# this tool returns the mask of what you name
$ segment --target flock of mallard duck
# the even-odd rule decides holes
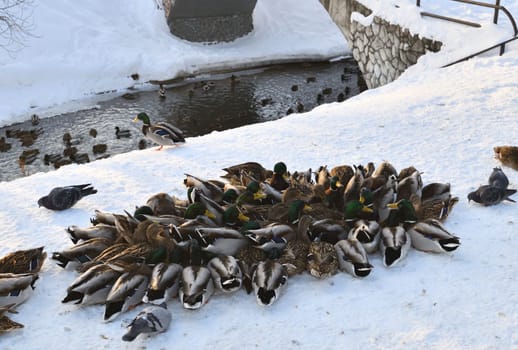
[[[373,268],[368,255],[380,252],[385,266],[390,267],[404,259],[410,247],[423,251],[440,253],[453,251],[460,245],[459,238],[447,231],[442,224],[458,199],[451,195],[449,183],[431,183],[424,186],[419,171],[412,167],[398,171],[387,161],[375,168],[372,162],[365,166],[337,166],[329,170],[324,165],[316,171],[288,172],[285,164],[279,161],[271,171],[254,161],[225,168],[224,180],[207,180],[185,173],[186,200],[163,193],[154,194],[133,213],[120,214],[96,211],[88,227],[70,226],[67,231],[73,243],[71,247],[51,254],[60,267],[75,266],[80,275],[69,286],[62,302],[83,305],[104,304],[104,320],[111,321],[120,314],[143,302],[158,305],[177,297],[186,309],[197,309],[206,304],[214,293],[231,293],[243,288],[254,295],[260,305],[271,305],[279,298],[290,277],[305,271],[317,278],[327,278],[341,270],[359,278],[367,277]],[[126,340],[134,338],[138,332],[134,331]]]
[[[17,313],[15,308],[27,300],[33,292],[38,275],[42,265],[46,257],[43,247],[14,251],[0,258],[0,334],[9,331],[23,327],[23,325],[12,320],[5,314],[8,312],[13,313]]]

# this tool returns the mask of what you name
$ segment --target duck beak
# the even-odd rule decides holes
[[[138,122],[139,121],[138,117],[135,117],[133,120],[133,122]]]
[[[265,193],[262,191],[257,191],[257,192],[253,194],[254,201],[255,200],[265,199],[267,197],[266,193]]]
[[[397,203],[390,203],[386,205],[388,206],[387,207],[390,209],[397,209],[398,207]]]
[[[205,210],[204,215],[211,219],[215,219],[216,218],[215,214],[214,214],[208,210]]]
[[[366,206],[363,206],[362,208],[362,212],[367,213],[372,213],[373,211],[373,209]]]
[[[247,222],[251,219],[250,218],[242,213],[239,213],[238,218],[241,222]]]
[[[306,204],[306,206],[305,204],[302,211],[305,212],[310,212],[314,209],[312,207]]]

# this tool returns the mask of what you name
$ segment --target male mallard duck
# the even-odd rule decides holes
[[[13,305],[14,308],[26,301],[32,294],[35,287],[35,283],[38,278],[38,274],[34,273],[21,273],[17,274],[13,273],[0,273],[0,308],[9,305]]]
[[[23,325],[12,320],[4,314],[7,312],[17,313],[12,309],[15,305],[7,305],[3,307],[0,307],[0,335],[3,333],[17,329],[23,328],[24,326]]]
[[[220,203],[222,200],[223,192],[223,188],[217,185],[213,181],[205,180],[200,178],[189,174],[185,174],[186,178],[184,180],[184,185],[188,188],[194,188],[205,196],[216,202]]]
[[[132,308],[141,303],[146,292],[152,270],[147,265],[141,264],[124,264],[120,265],[114,264],[110,264],[111,268],[119,269],[122,273],[115,282],[110,290],[106,299],[104,317],[104,321],[111,321],[120,314]]]
[[[122,272],[114,269],[106,264],[99,263],[90,267],[80,274],[70,285],[67,289],[67,294],[62,301],[62,303],[74,302],[76,304],[89,305],[100,304],[104,304],[112,287],[117,279],[121,276]]]
[[[151,124],[149,116],[146,113],[142,112],[135,117],[134,122],[141,121],[143,122],[142,133],[143,131],[144,136],[156,144],[160,145],[157,150],[161,150],[163,146],[172,145],[177,145],[183,143],[185,143],[185,139],[181,130],[175,126],[169,123],[165,122],[160,122],[153,124]]]
[[[375,218],[376,213],[370,208],[366,206],[358,200],[353,200],[348,202],[344,206],[343,217],[346,222],[353,222],[359,219],[365,219],[369,220]]]
[[[113,241],[102,237],[96,237],[98,238],[93,238],[80,243],[59,252],[53,252],[52,259],[57,261],[57,265],[64,268],[71,262],[75,263],[80,264],[91,261],[96,257],[103,251],[113,243]]]
[[[235,255],[248,244],[246,237],[241,233],[235,229],[224,227],[199,227],[194,229],[194,234],[190,237],[197,240],[200,246],[201,250],[217,255]]]
[[[276,222],[270,222],[265,225],[258,228],[251,229],[249,228],[243,231],[243,235],[250,240],[250,244],[256,248],[269,252],[275,249],[282,250],[291,239],[295,238],[295,230],[289,225]]]
[[[344,203],[344,199],[343,195],[344,187],[340,182],[338,176],[331,176],[329,183],[329,187],[325,191],[324,203],[330,208],[340,210],[343,208]]]
[[[369,262],[366,250],[364,248],[361,242],[357,240],[353,235],[347,239],[338,241],[334,246],[337,254],[340,269],[350,274],[355,277],[365,277],[370,274],[373,267]]]
[[[507,146],[496,146],[493,148],[494,152],[494,157],[502,163],[502,165],[509,167],[515,170],[518,170],[518,146],[511,146],[505,145]]]
[[[0,273],[12,273],[16,274],[27,273],[38,273],[47,255],[46,252],[43,251],[44,247],[40,247],[38,248],[33,248],[24,250],[20,250],[9,253],[0,259]]]
[[[453,235],[444,228],[438,220],[430,219],[420,221],[407,231],[410,237],[412,246],[418,250],[437,253],[450,252],[456,249],[460,246],[460,242],[459,238]]]
[[[183,268],[178,262],[162,262],[155,265],[152,271],[151,279],[148,287],[146,293],[143,298],[143,302],[146,303],[160,304],[168,301],[168,300],[177,296],[179,291],[181,280],[181,276]]]
[[[97,225],[84,228],[79,227],[74,225],[67,227],[66,231],[69,235],[71,240],[75,244],[80,240],[86,241],[95,238],[104,238],[114,242],[119,236],[118,230],[115,226],[104,224],[97,224]]]
[[[117,139],[123,138],[127,138],[131,137],[131,131],[127,129],[120,129],[120,127],[116,126],[115,127],[115,134]]]
[[[327,242],[333,244],[342,239],[345,239],[349,230],[347,222],[337,219],[330,218],[318,219],[315,218],[311,215],[312,220],[307,230],[306,234],[309,238],[310,241],[317,242]]]
[[[325,242],[310,242],[307,258],[306,270],[314,277],[321,279],[329,277],[337,273],[338,269],[338,260],[336,251],[332,243]]]
[[[159,86],[158,94],[161,99],[165,99],[166,97],[166,91],[163,85],[161,83]]]
[[[286,164],[283,162],[279,162],[274,165],[273,173],[271,177],[267,180],[268,182],[271,186],[279,191],[282,191],[289,187],[289,183],[288,180],[289,178]]]
[[[167,330],[171,322],[172,317],[170,311],[167,310],[167,303],[161,303],[163,304],[149,306],[140,311],[128,326],[129,329],[127,333],[123,335],[122,340],[125,341],[133,341],[138,335],[142,334],[153,335],[164,332]]]
[[[179,299],[185,309],[197,309],[206,304],[214,292],[214,284],[212,280],[210,270],[206,267],[201,265],[202,261],[200,248],[196,240],[192,240],[189,246],[190,262],[182,271],[182,280],[181,287],[179,291]]]
[[[252,278],[253,272],[259,262],[266,260],[268,256],[263,250],[256,248],[251,245],[249,245],[244,248],[236,255],[240,268],[242,272],[243,278],[242,284],[248,294],[252,293]]]
[[[294,200],[289,203],[278,203],[274,205],[269,207],[268,213],[267,220],[274,222],[285,223],[292,225],[298,224],[299,217],[306,213],[311,212],[312,208],[307,203],[302,200]]]
[[[411,240],[406,230],[401,226],[394,226],[392,227],[383,227],[381,231],[380,246],[380,250],[383,260],[383,264],[387,267],[393,266],[397,263],[405,258],[411,244]]]
[[[381,227],[376,220],[357,220],[349,232],[348,237],[349,238],[355,237],[363,246],[367,253],[371,254],[377,251],[379,247],[379,244]]]
[[[288,280],[288,274],[286,268],[278,262],[268,259],[258,263],[252,275],[252,287],[257,301],[259,305],[266,306],[272,305],[280,296],[282,291],[285,287]]]
[[[215,286],[220,292],[229,293],[236,291],[241,288],[243,277],[242,271],[236,258],[231,255],[218,255],[210,260],[207,265],[208,268]]]
[[[246,187],[244,191],[237,197],[236,201],[236,205],[240,206],[244,204],[260,204],[262,199],[266,199],[266,194],[262,191],[260,183],[256,181],[251,181]]]

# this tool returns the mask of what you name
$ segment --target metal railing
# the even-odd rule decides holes
[[[509,11],[505,7],[500,5],[500,0],[495,0],[495,4],[469,0],[450,0],[454,1],[482,7],[492,8],[494,11],[493,21],[496,25],[498,22],[499,12],[501,11],[507,16],[513,27],[514,32],[514,36],[518,36],[518,28],[516,23],[513,17]],[[421,15],[426,16],[437,18],[450,21],[467,25],[475,27],[480,27],[480,24],[473,22],[468,21],[447,16],[439,15],[427,12],[421,12]],[[416,0],[416,4],[419,8],[421,4],[421,0]]]

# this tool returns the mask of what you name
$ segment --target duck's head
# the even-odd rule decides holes
[[[143,206],[137,207],[133,215],[133,217],[139,221],[143,221],[147,219],[146,218],[144,215],[154,215],[153,211],[150,206],[144,205]]]
[[[233,205],[231,206],[230,206],[224,211],[223,216],[223,221],[228,224],[245,223],[249,221],[251,219],[245,215],[234,205]]]
[[[283,175],[287,173],[287,167],[285,163],[283,162],[279,162],[274,165],[274,167],[273,172],[276,174]]]
[[[198,216],[200,215],[204,215],[212,219],[216,216],[209,211],[207,209],[202,203],[198,202],[194,202],[187,207],[184,216],[184,218],[189,219],[194,219]]]
[[[417,220],[417,214],[413,205],[411,201],[404,198],[394,203],[391,203],[387,205],[388,208],[397,210],[397,217],[400,222],[409,223],[415,223]]]
[[[344,219],[347,221],[356,220],[361,213],[371,213],[374,211],[370,208],[369,208],[363,204],[358,200],[353,200],[348,202],[347,202],[344,207]]]
[[[312,210],[312,208],[302,200],[295,200],[289,205],[288,210],[288,221],[290,224],[294,224],[298,223],[300,217],[304,212],[308,212]]]
[[[145,124],[148,125],[150,124],[150,119],[146,112],[141,112],[135,117],[133,121],[136,122],[141,121]]]
[[[338,176],[332,176],[330,180],[330,188],[334,191],[343,186],[340,182]]]
[[[234,203],[238,197],[239,196],[236,190],[231,188],[231,189],[226,190],[223,194],[222,201],[225,203]]]

